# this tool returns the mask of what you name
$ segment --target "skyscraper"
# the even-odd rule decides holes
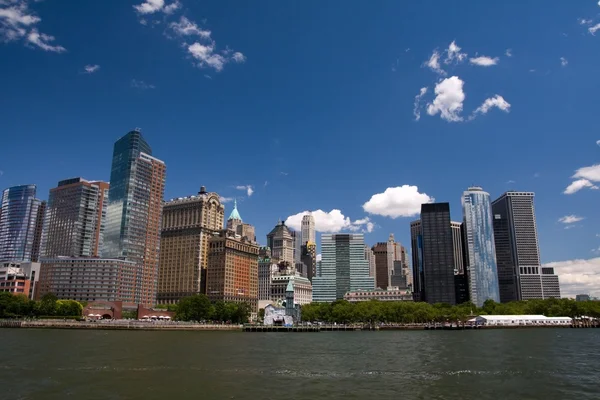
[[[43,207],[42,201],[36,198],[36,185],[23,185],[8,188],[3,191],[1,203],[0,222],[0,260],[11,261],[31,261],[38,258],[38,254],[35,253],[37,242],[37,249],[39,249],[41,231],[39,227],[41,224],[38,220],[43,217],[43,213],[40,213],[40,207]]]
[[[58,186],[50,190],[46,211],[43,234],[42,256],[47,258],[61,256],[84,257],[99,257],[101,253],[105,224],[109,187],[109,183],[98,181],[88,181],[81,178],[73,178],[58,182]]]
[[[369,276],[375,278],[376,274],[376,262],[374,253],[372,247],[368,245],[365,245],[364,255],[369,264]]]
[[[494,237],[492,213],[489,194],[478,187],[471,187],[463,193],[462,202],[464,218],[464,224],[467,252],[470,300],[480,308],[487,299],[498,302],[500,301]]]
[[[161,217],[166,168],[164,162],[151,156],[152,150],[138,129],[128,133],[117,141],[114,146],[111,174],[106,229],[105,228],[103,258],[124,258],[142,265],[142,273],[136,280],[140,304],[151,305],[156,301],[157,282],[159,258]]]
[[[287,227],[283,221],[279,221],[277,225],[273,229],[267,236],[267,247],[271,248],[272,257],[280,260],[280,262],[287,262],[291,265],[295,266],[295,242],[290,229]]]
[[[305,245],[302,246],[302,250],[301,261],[306,271],[305,275],[304,272],[303,273],[311,282],[316,273],[316,243],[308,241]]]
[[[313,300],[317,302],[331,302],[342,299],[347,292],[361,290],[373,290],[375,286],[373,277],[369,277],[369,265],[364,254],[364,234],[322,234],[321,241],[322,259],[317,268],[317,275],[313,279]]]
[[[303,216],[301,224],[302,240],[302,244],[305,245],[309,242],[316,243],[315,225],[315,221],[312,212]]]
[[[454,257],[449,203],[430,203],[421,205],[421,242],[416,251],[421,253],[422,262],[422,279],[421,288],[422,292],[421,299],[430,303],[445,303],[456,304],[454,273]]]
[[[505,302],[517,300],[542,299],[554,297],[559,299],[560,291],[558,277],[551,268],[546,268],[541,266],[534,205],[534,192],[525,192],[509,191],[502,195],[492,203],[495,244],[497,253],[498,271],[500,291],[500,301]]]
[[[423,254],[421,220],[417,220],[410,223],[412,258],[412,265],[413,271],[412,275],[413,285],[413,297],[415,301],[424,301],[424,282],[423,259]]]
[[[379,242],[372,248],[375,258],[375,286],[382,289],[387,289],[387,287],[391,286],[390,278],[394,267],[394,243],[395,243],[393,234],[390,234],[387,242]]]
[[[452,221],[451,222],[453,244],[454,262],[455,285],[456,301],[459,304],[469,301],[469,294],[468,277],[465,269],[466,263],[465,257],[466,249],[464,238],[464,234],[463,223]]]
[[[177,303],[181,298],[200,293],[206,293],[206,271],[208,264],[208,240],[223,228],[224,214],[224,208],[217,193],[207,192],[203,185],[197,195],[181,198],[173,199],[165,203],[163,207],[160,256],[158,282],[157,303]],[[240,218],[239,226],[243,226]],[[236,213],[238,208],[233,208]]]

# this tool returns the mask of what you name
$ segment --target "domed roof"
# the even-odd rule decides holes
[[[237,220],[242,221],[242,219],[237,209],[237,200],[234,200],[234,207],[228,219],[229,220]]]

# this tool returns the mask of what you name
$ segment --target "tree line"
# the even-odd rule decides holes
[[[83,309],[83,305],[75,300],[58,300],[56,296],[52,294],[47,294],[38,301],[31,300],[25,295],[21,294],[17,295],[7,292],[0,292],[0,318],[23,318],[46,317],[81,317]]]
[[[175,311],[175,320],[184,321],[229,322],[237,324],[248,322],[251,313],[251,309],[250,305],[246,303],[242,303],[218,301],[212,303],[204,293],[183,298],[176,305],[171,306],[171,310]]]
[[[332,323],[397,323],[401,324],[443,322],[464,322],[476,315],[525,315],[529,314],[542,315],[550,317],[564,316],[573,318],[584,316],[600,318],[600,302],[596,301],[578,302],[571,299],[548,299],[542,300],[517,301],[506,303],[498,303],[488,299],[480,309],[470,302],[457,305],[451,305],[442,303],[432,304],[421,302],[385,302],[374,300],[353,303],[343,300],[330,303],[313,303],[302,306],[302,320],[307,321],[318,321]]]

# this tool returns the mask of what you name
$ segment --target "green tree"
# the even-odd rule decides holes
[[[183,298],[177,305],[175,316],[175,319],[183,321],[199,321],[209,319],[212,312],[212,306],[206,295],[200,294]]]
[[[263,321],[264,320],[265,310],[264,308],[260,308],[258,312],[258,319],[259,321]]]
[[[36,312],[37,316],[55,316],[57,311],[57,300],[58,302],[57,296],[51,293],[47,293],[42,297],[41,301],[37,303]]]

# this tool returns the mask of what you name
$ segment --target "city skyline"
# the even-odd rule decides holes
[[[21,20],[6,12],[0,18],[2,40],[10,32],[17,35],[1,42],[0,73],[9,77],[0,102],[6,153],[0,166],[0,188],[35,183],[41,200],[58,181],[75,177],[109,181],[107,154],[116,138],[138,126],[169,169],[164,198],[185,197],[204,185],[223,196],[228,213],[235,197],[255,227],[260,243],[279,218],[290,223],[299,212],[313,211],[318,241],[322,233],[361,231],[368,245],[385,241],[390,232],[405,246],[410,240],[408,225],[423,201],[449,202],[452,216],[459,215],[461,194],[468,186],[482,185],[494,199],[509,189],[535,192],[541,263],[554,266],[567,295],[582,291],[600,293],[600,277],[587,272],[600,270],[597,201],[598,138],[590,89],[594,85],[598,38],[590,30],[599,6],[591,0],[554,6],[542,20],[534,18],[540,10],[533,4],[441,4],[433,17],[426,5],[389,2],[376,7],[364,2],[347,2],[342,10],[316,3],[239,6],[231,14],[226,4],[181,0],[179,9],[137,9],[143,0],[102,5],[83,1],[72,5],[20,0],[0,5],[3,11],[18,3]],[[106,26],[113,27],[100,43],[87,41]],[[415,168],[395,168],[398,149],[403,149],[403,162]],[[88,23],[63,16],[95,15]],[[440,93],[455,94],[453,104],[444,103]],[[479,21],[484,14],[497,16],[483,27]],[[420,150],[426,145],[428,163],[424,163]],[[206,165],[218,166],[215,173],[206,174]],[[210,55],[197,51],[212,43]],[[226,138],[227,146],[227,164],[221,150]],[[509,20],[512,30],[498,36]],[[360,38],[355,34],[356,26],[364,27]],[[139,63],[149,53],[149,62]]]

